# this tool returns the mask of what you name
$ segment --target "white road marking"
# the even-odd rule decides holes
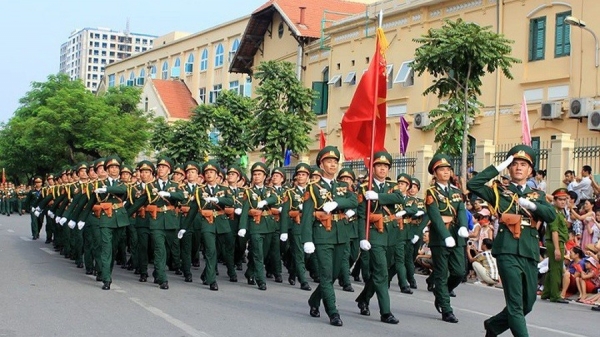
[[[54,249],[49,248],[41,247],[43,248],[39,248],[43,251],[51,255],[55,255],[59,253],[53,250]]]
[[[14,230],[10,229],[6,230],[10,233],[14,233]]]
[[[32,239],[27,237],[21,236],[20,239],[22,239],[24,241],[32,241]]]
[[[163,319],[174,326],[182,330],[188,334],[194,337],[213,337],[205,332],[199,331],[185,323],[171,316],[157,308],[149,305],[139,299],[134,297],[130,297],[129,299],[151,313]]]

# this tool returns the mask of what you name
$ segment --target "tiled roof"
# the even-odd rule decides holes
[[[157,92],[160,99],[164,105],[170,118],[183,119],[190,119],[191,113],[198,105],[186,84],[180,80],[169,80],[153,79],[152,82]]]

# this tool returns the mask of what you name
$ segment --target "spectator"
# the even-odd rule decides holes
[[[428,247],[429,239],[429,232],[427,227],[424,232],[423,239],[423,244],[419,250],[416,259],[417,264],[421,267],[425,275],[429,275],[432,271],[433,265],[430,248]]]
[[[534,170],[533,169],[526,183],[526,185],[535,190],[539,189],[535,176],[536,176],[536,171]]]
[[[574,209],[571,209],[571,217],[576,219],[582,222],[581,240],[580,240],[582,249],[588,245],[588,244],[592,243],[594,222],[595,216],[593,209],[593,205],[591,200],[587,199],[583,201],[583,205],[581,210],[578,214]]]
[[[547,173],[547,171],[545,170],[537,170],[535,178],[536,181],[537,189],[542,191],[545,192],[546,192],[547,188],[547,185],[545,180]]]
[[[569,191],[569,203],[566,210],[567,212],[567,220],[571,229],[575,231],[576,236],[580,239],[581,239],[582,226],[581,221],[577,220],[576,218],[571,216],[572,211],[577,209],[576,203],[577,199],[577,194],[573,191]]]
[[[472,264],[478,279],[478,281],[474,284],[479,284],[483,283],[489,286],[492,286],[498,283],[499,276],[498,275],[498,270],[496,260],[491,253],[493,242],[491,239],[487,238],[482,241],[482,252],[474,256],[472,254],[471,249],[466,250],[468,259]]]
[[[572,230],[573,229],[569,230],[569,238],[565,244],[565,248],[568,254],[574,247],[579,246],[579,241],[574,231]]]
[[[563,278],[562,285],[561,297],[566,298],[578,292],[578,288],[576,279],[580,276],[583,271],[585,267],[585,260],[584,262],[585,255],[583,251],[579,246],[574,246],[568,253],[566,257],[567,263],[567,267],[565,270]]]
[[[579,193],[576,191],[574,191],[575,176],[575,175],[574,171],[570,170],[568,170],[564,173],[564,177],[563,181],[567,186],[568,191],[573,191],[577,194],[577,197],[575,202],[576,206],[579,202]]]
[[[593,191],[592,182],[590,178],[592,171],[591,167],[588,165],[584,165],[581,171],[581,177],[575,177],[572,186],[574,191],[578,193],[579,197],[579,203],[582,203],[584,200],[593,199]]]
[[[579,295],[577,302],[588,304],[594,304],[586,300],[587,294],[595,293],[600,286],[600,280],[598,268],[598,262],[595,257],[591,256],[585,260],[585,269],[582,271],[580,276],[576,278],[576,282],[578,287]]]

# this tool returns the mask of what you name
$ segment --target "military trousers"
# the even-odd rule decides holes
[[[192,230],[187,230],[180,241],[181,257],[181,268],[183,273],[186,277],[192,275],[191,271],[192,257],[192,247],[193,243],[194,231]]]
[[[136,227],[137,239],[138,237],[137,244],[137,264],[140,274],[148,275],[149,252],[148,250],[150,238],[150,229],[147,227]]]
[[[298,278],[298,281],[302,284],[307,282],[306,275],[305,255],[301,238],[301,234],[289,234],[290,247],[289,247],[292,259],[292,267],[291,269],[294,277]]]
[[[114,257],[116,253],[119,238],[122,236],[124,231],[125,231],[125,227],[119,227],[115,228],[107,227],[100,227],[101,239],[101,249],[102,273],[102,282],[112,282],[112,271],[114,264]]]
[[[390,299],[388,289],[388,284],[389,280],[388,271],[391,266],[392,261],[388,261],[388,256],[392,255],[396,246],[391,246],[373,245],[369,251],[363,251],[363,254],[368,254],[371,273],[369,278],[363,290],[355,300],[357,302],[364,302],[369,304],[371,298],[376,294],[378,301],[380,311],[380,315],[385,315],[391,313],[390,304]]]
[[[538,272],[537,263],[535,260],[511,254],[501,254],[496,257],[500,278],[502,282],[506,306],[501,312],[486,320],[485,324],[488,330],[499,336],[509,328],[513,336],[522,337],[529,336],[527,329],[525,317],[532,309],[537,296],[537,278]]]
[[[408,287],[407,272],[405,263],[406,255],[406,246],[410,244],[410,242],[406,240],[400,240],[392,247],[390,256],[387,257],[391,259],[391,266],[388,273],[389,281],[396,275],[398,279],[398,285],[402,288]]]
[[[271,248],[271,244],[272,237],[276,234],[272,233],[256,233],[251,235],[250,239],[251,241],[251,246],[252,252],[251,256],[252,260],[252,264],[248,264],[248,270],[245,277],[255,277],[257,285],[265,284],[266,282],[264,260],[265,262],[265,256],[268,256]]]
[[[434,292],[435,300],[440,307],[443,313],[452,313],[453,311],[451,306],[449,293],[455,289],[461,282],[465,272],[464,251],[464,247],[457,246],[452,248],[435,246],[437,247],[430,247],[433,265],[433,271],[432,275],[435,287]]]
[[[551,301],[556,301],[561,299],[561,285],[564,272],[564,262],[563,258],[565,254],[565,247],[563,242],[559,242],[559,248],[561,252],[561,257],[560,261],[555,261],[554,254],[555,247],[553,243],[549,241],[546,241],[546,245],[548,260],[548,271],[545,276],[543,292],[541,296],[542,299],[548,299]]]
[[[177,240],[177,229],[151,229],[151,233],[154,244],[154,273],[155,277],[159,284],[162,284],[168,281],[166,273],[166,267],[167,251],[173,251],[171,245],[176,238]]]
[[[308,303],[311,307],[319,307],[322,299],[326,312],[329,317],[338,313],[334,288],[333,283],[339,276],[341,272],[342,261],[346,244],[346,243],[339,244],[315,244],[315,253],[317,257],[318,269],[318,274],[320,279],[320,283],[310,296]]]

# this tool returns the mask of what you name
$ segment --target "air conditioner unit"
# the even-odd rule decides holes
[[[420,113],[415,114],[414,121],[414,127],[418,129],[421,129],[429,125],[431,122],[429,118],[428,113],[424,112]]]
[[[544,120],[550,120],[559,119],[563,116],[561,116],[562,112],[561,113],[562,103],[560,102],[543,102],[541,108],[541,119]]]
[[[574,98],[570,100],[569,109],[569,118],[581,118],[588,117],[588,114],[593,110],[594,106],[594,100],[590,98]]]
[[[594,131],[600,131],[600,111],[591,111],[588,116],[588,129]]]

